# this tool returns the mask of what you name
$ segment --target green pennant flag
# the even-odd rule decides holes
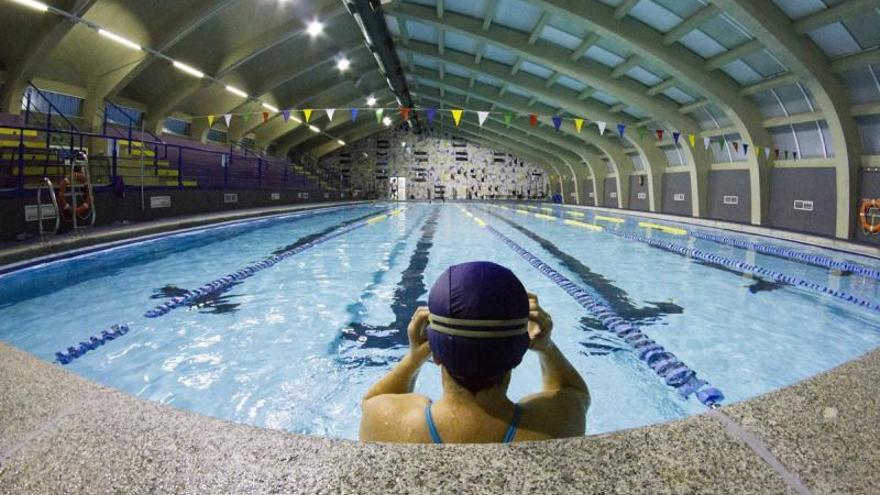
[[[646,134],[646,128],[642,127],[638,127],[637,129],[637,133],[640,140],[643,140]]]
[[[504,113],[504,121],[507,127],[510,127],[513,118],[513,114],[511,113],[508,112]]]
[[[723,139],[719,142],[720,150],[724,151],[723,150],[725,145],[725,140]]]
[[[251,113],[244,113],[243,116],[243,120],[246,126],[248,124],[251,117]]]
[[[382,109],[377,109],[375,112],[377,123],[381,123],[382,122],[384,110]]]

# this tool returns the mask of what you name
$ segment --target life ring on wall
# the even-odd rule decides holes
[[[59,209],[66,220],[71,220],[71,209],[79,218],[84,219],[91,209],[91,200],[90,185],[87,178],[83,173],[75,172],[63,180],[59,185],[58,203]],[[83,185],[82,201],[73,208],[67,199],[66,194],[68,188],[71,184],[71,176],[73,181]]]
[[[876,218],[880,218],[880,199],[863,199],[860,209],[859,216],[861,225],[865,232],[869,234],[876,234],[880,233],[880,222],[874,223],[873,220],[869,221],[869,217]],[[877,210],[874,214],[868,215],[871,209]]]

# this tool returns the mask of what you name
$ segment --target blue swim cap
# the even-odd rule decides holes
[[[430,292],[428,302],[430,318],[427,334],[431,349],[436,358],[453,376],[473,378],[487,378],[502,375],[519,364],[529,345],[529,337],[527,331],[529,307],[528,296],[524,287],[517,277],[508,269],[492,262],[479,261],[450,266],[435,283]]]

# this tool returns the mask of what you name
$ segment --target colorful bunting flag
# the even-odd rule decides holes
[[[619,124],[618,123],[617,128],[620,138],[623,138],[625,133],[626,127],[626,125],[624,124]]]
[[[673,132],[673,140],[676,145],[678,145],[681,134],[680,132]]]
[[[576,131],[579,135],[581,133],[584,121],[584,119],[580,118],[575,118],[574,121]]]
[[[537,115],[535,114],[530,114],[529,118],[530,120],[530,125],[534,127],[535,126],[537,126],[538,120]]]
[[[209,128],[213,127],[213,124],[215,120],[215,116],[213,115],[209,115],[207,118]]]
[[[603,121],[597,121],[597,125],[599,129],[600,135],[604,135],[605,130],[607,126],[607,123]]]
[[[779,159],[780,155],[780,150],[778,149],[774,149],[774,159],[777,160]]]
[[[283,119],[286,124],[289,121],[291,114],[290,110],[284,110],[280,113],[282,113]]]
[[[688,137],[689,142],[692,149],[694,149],[695,148],[696,138],[695,134],[689,134]]]
[[[743,143],[743,154],[746,155],[747,155],[749,145],[747,143]]]
[[[722,139],[719,143],[720,150],[724,151],[723,150],[726,142],[722,137]]]
[[[305,109],[302,111],[305,118],[306,123],[309,123],[310,121],[311,116],[313,112],[313,109]]]
[[[459,109],[454,109],[450,111],[452,115],[456,126],[457,127],[459,126],[462,118],[463,112],[463,110]]]
[[[437,109],[433,108],[428,108],[426,111],[426,115],[428,122],[429,125],[431,125],[436,116]]]
[[[639,136],[639,141],[640,141],[645,138],[645,134],[649,131],[643,127],[637,127],[636,130],[636,134],[640,135]]]
[[[359,113],[359,109],[357,108],[352,108],[350,114],[351,112],[351,119],[352,121],[356,121],[358,117]]]
[[[247,126],[251,118],[251,114],[250,113],[246,113],[242,115],[244,123]]]
[[[764,149],[765,159],[769,160],[771,151],[769,147],[768,147]]]
[[[789,151],[787,150],[785,150],[784,153],[785,160],[788,160],[789,156]]]
[[[734,148],[735,152],[739,153],[739,144],[737,141],[733,141],[732,144]]]
[[[756,145],[755,148],[756,157],[760,159],[762,147]]]
[[[232,118],[232,114],[226,114],[225,113],[224,118],[228,129],[230,127]]]
[[[382,123],[384,111],[383,109],[377,109],[376,111],[375,109],[375,114],[377,122],[378,123]]]
[[[269,112],[262,112],[262,115],[264,124],[268,122],[269,120],[270,115]]]
[[[487,119],[489,115],[489,112],[485,111],[479,111],[477,112],[478,116],[479,126],[482,127]]]
[[[410,117],[411,109],[410,107],[402,107],[401,110],[401,115],[404,121],[408,121]]]
[[[796,160],[798,159],[798,154],[797,152],[793,152],[793,159]]]
[[[557,116],[553,116],[552,119],[553,124],[557,131],[560,130],[562,122],[562,117]]]
[[[334,109],[326,109],[325,111],[328,118],[329,119],[327,120],[332,122],[336,110]]]
[[[664,131],[661,129],[657,129],[656,132],[656,134],[659,142],[663,140]]]
[[[711,141],[709,137],[704,137],[703,139],[703,143],[706,150],[708,150],[710,145]]]
[[[508,128],[512,125],[511,124],[513,118],[513,114],[508,112],[507,111],[504,115],[504,119],[505,123]]]

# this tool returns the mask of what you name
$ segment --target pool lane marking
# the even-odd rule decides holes
[[[567,210],[566,212],[565,210],[565,214],[573,216],[583,218],[587,216],[585,214],[580,212],[572,211]]]
[[[375,224],[388,217],[388,214],[382,214],[360,222],[341,228],[296,247],[268,257],[261,261],[246,266],[238,271],[215,280],[185,294],[174,298],[147,311],[144,316],[148,318],[156,318],[164,315],[176,308],[187,305],[199,298],[209,294],[220,293],[229,290],[234,283],[244,280],[288,258],[328,241],[363,227]]]
[[[538,213],[535,213],[534,216],[541,219],[555,221],[556,219],[556,217],[551,216]]]
[[[654,229],[659,230],[666,233],[674,235],[687,235],[688,231],[684,229],[672,227],[664,225],[648,222],[639,222],[637,226],[648,229]]]
[[[697,249],[687,247],[663,240],[646,238],[642,236],[619,231],[605,230],[611,234],[629,240],[644,243],[656,248],[686,257],[699,259],[703,261],[728,267],[768,278],[772,281],[806,289],[810,291],[830,296],[855,305],[876,311],[880,311],[880,303],[874,302],[830,288],[826,286],[755,265],[730,259]]]
[[[604,231],[603,227],[597,225],[591,224],[569,219],[565,219],[564,222],[567,225],[583,228],[588,230],[597,231]]]
[[[719,389],[712,386],[706,381],[699,378],[697,374],[673,354],[644,334],[639,329],[622,318],[611,308],[603,298],[594,296],[530,252],[491,226],[487,224],[484,228],[572,297],[581,307],[600,321],[608,329],[629,344],[637,354],[640,360],[644,361],[667,385],[676,389],[684,398],[696,393],[697,400],[706,406],[712,408],[717,407],[724,399],[724,395]]]
[[[594,215],[594,220],[600,221],[604,221],[612,223],[620,224],[625,222],[625,219],[616,217],[611,217],[599,215]]]

